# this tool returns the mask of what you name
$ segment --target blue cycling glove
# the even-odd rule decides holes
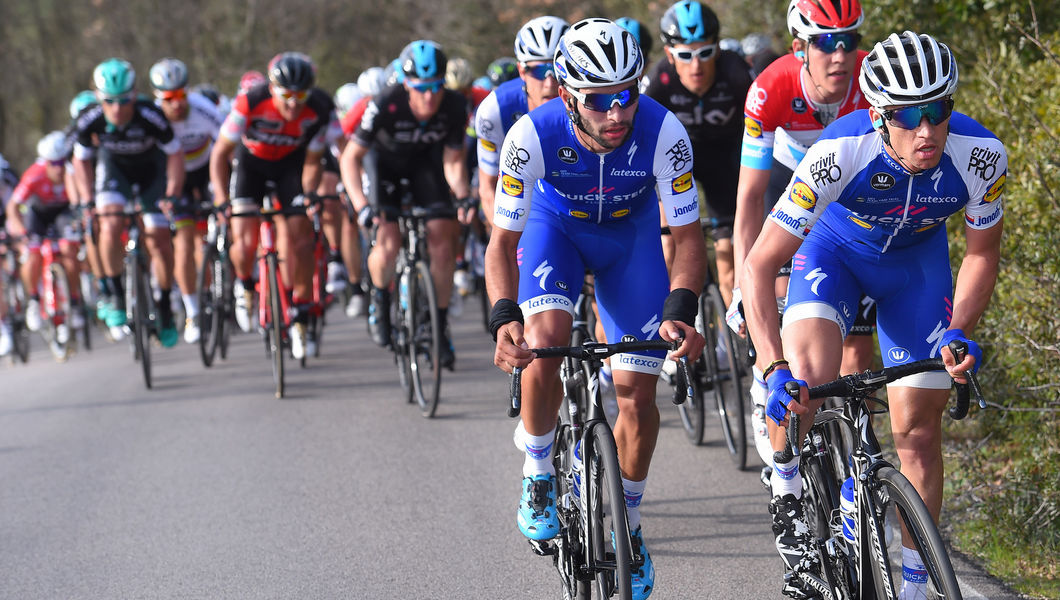
[[[787,369],[776,369],[767,379],[768,395],[766,413],[778,426],[786,417],[788,412],[787,405],[792,399],[791,395],[785,390],[785,384],[793,380],[802,387],[808,387],[805,381],[795,379]]]
[[[964,342],[968,347],[968,354],[974,357],[975,361],[971,371],[975,374],[983,361],[982,351],[977,343],[967,338],[961,329],[950,329],[945,331],[941,338],[940,345],[945,346],[955,340]]]

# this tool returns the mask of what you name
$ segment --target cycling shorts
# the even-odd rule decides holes
[[[230,195],[234,207],[252,205],[256,208],[261,208],[266,194],[275,193],[279,201],[283,215],[306,215],[306,204],[302,184],[302,176],[306,153],[305,149],[299,149],[278,160],[264,160],[253,155],[241,144],[235,151],[232,162],[232,175],[230,185]]]
[[[519,303],[525,316],[549,310],[564,310],[572,314],[587,270],[593,273],[597,304],[607,341],[619,341],[628,335],[637,340],[657,339],[663,303],[669,292],[669,279],[663,258],[656,214],[646,211],[636,219],[608,221],[602,224],[555,217],[544,212],[532,210],[520,239],[519,256]],[[615,355],[611,361],[612,369],[657,374],[661,371],[665,351],[647,351]]]
[[[390,222],[397,222],[406,190],[411,194],[411,204],[429,209],[431,215],[427,219],[456,219],[457,211],[445,178],[440,157],[409,167],[399,168],[377,153],[372,161],[364,161],[364,168],[371,185],[368,191],[368,200],[377,213]]]
[[[712,224],[709,234],[713,240],[731,239],[733,234],[733,226],[736,210],[736,201],[740,162],[740,145],[730,148],[719,140],[696,144],[692,147],[695,158],[693,165],[693,175],[698,184],[698,188],[705,197],[705,204]]]
[[[844,338],[850,332],[859,306],[859,298],[864,294],[876,299],[878,334],[884,365],[889,366],[939,356],[939,342],[952,317],[952,279],[945,228],[938,228],[938,232],[921,243],[880,254],[857,243],[841,239],[819,223],[796,254],[788,291],[788,301],[783,320],[785,326],[802,319],[821,318],[836,322]],[[945,371],[935,371],[905,378],[896,384],[919,388],[948,389],[951,382]]]
[[[48,230],[52,229],[61,239],[71,242],[77,242],[81,239],[75,227],[75,217],[69,205],[60,205],[56,206],[25,206],[25,211],[21,214],[28,241],[28,247],[32,250],[40,248],[40,240],[48,235]]]
[[[101,149],[97,155],[95,190],[96,194],[95,203],[100,212],[104,214],[112,211],[102,210],[108,207],[117,207],[124,208],[130,198],[138,197],[133,188],[137,190],[145,228],[168,228],[170,222],[160,211],[156,202],[164,195],[166,183],[166,169],[167,157],[161,150],[153,149],[132,161]]]

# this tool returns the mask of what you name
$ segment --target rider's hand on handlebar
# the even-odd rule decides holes
[[[705,346],[705,339],[693,326],[678,320],[667,320],[662,323],[659,330],[659,334],[662,339],[672,342],[679,340],[683,340],[677,350],[673,351],[670,357],[675,359],[686,356],[691,363],[698,359]]]
[[[944,332],[940,342],[940,353],[947,370],[953,380],[958,383],[963,384],[969,381],[962,375],[970,370],[972,373],[976,373],[983,360],[982,350],[977,343],[967,338],[961,329],[951,329]],[[960,341],[966,343],[968,350],[962,361],[958,364],[948,345],[954,341]]]
[[[523,335],[523,324],[518,321],[510,321],[500,327],[497,331],[497,337],[494,364],[507,373],[511,373],[514,367],[525,367],[531,363],[534,357]]]
[[[786,425],[789,410],[802,414],[806,410],[799,410],[801,404],[793,399],[784,387],[786,383],[794,381],[800,385],[800,400],[807,400],[807,385],[805,381],[794,378],[788,369],[777,368],[767,379],[768,392],[766,414],[778,425]]]
[[[358,212],[357,221],[362,228],[370,228],[374,222],[375,216],[375,211],[370,205],[366,205]]]
[[[732,289],[732,300],[726,311],[725,319],[728,325],[731,330],[741,336],[745,334],[745,320],[743,315],[742,298],[742,294],[739,287]]]

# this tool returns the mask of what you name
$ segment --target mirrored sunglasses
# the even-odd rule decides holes
[[[635,83],[630,87],[617,93],[612,94],[590,93],[583,93],[573,89],[567,89],[580,103],[590,110],[597,112],[606,112],[616,105],[623,109],[628,108],[637,102],[640,94],[638,85]]]
[[[924,104],[883,111],[883,117],[899,128],[910,130],[915,129],[919,126],[922,120],[926,118],[931,125],[937,125],[949,118],[953,110],[954,104],[952,98],[945,98]]]
[[[553,62],[538,63],[540,64],[531,65],[523,64],[524,72],[535,79],[543,81],[549,76],[555,77]]]
[[[419,81],[407,80],[409,87],[423,93],[430,92],[438,92],[444,85],[444,80],[440,79],[435,79],[433,80],[425,80]]]
[[[174,90],[159,90],[155,92],[156,98],[165,101],[183,100],[187,97],[185,88]]]
[[[675,59],[684,63],[690,63],[694,59],[701,61],[709,60],[713,56],[717,49],[717,44],[711,44],[694,50],[688,49],[679,50],[671,48],[671,53]]]
[[[846,52],[851,52],[855,51],[861,39],[861,35],[853,32],[846,32],[844,33],[832,33],[816,35],[809,38],[809,42],[820,51],[827,54],[833,54],[841,45]]]
[[[127,94],[120,96],[104,96],[99,99],[105,104],[113,104],[124,105],[129,103],[134,100],[134,94]]]
[[[279,87],[273,87],[273,92],[276,96],[285,101],[293,99],[297,102],[304,102],[309,94],[309,90],[294,91]]]

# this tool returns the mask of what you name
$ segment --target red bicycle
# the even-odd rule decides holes
[[[284,397],[284,352],[285,344],[289,345],[288,332],[290,321],[288,293],[279,269],[279,257],[275,242],[275,226],[273,219],[281,210],[273,197],[268,209],[261,210],[261,221],[259,229],[260,249],[258,260],[259,279],[256,288],[258,304],[258,318],[265,342],[266,354],[271,360],[275,386],[275,394],[278,399]]]

